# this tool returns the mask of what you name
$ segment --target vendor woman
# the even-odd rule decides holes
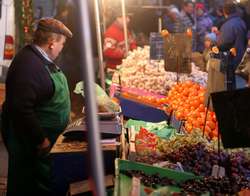
[[[34,196],[42,195],[44,196],[51,195],[50,168],[49,152],[51,147],[60,133],[65,129],[69,120],[70,108],[70,100],[68,87],[66,78],[61,70],[54,62],[63,48],[66,38],[72,38],[72,33],[64,24],[57,20],[50,18],[42,18],[39,22],[36,30],[34,34],[33,44],[26,46],[18,52],[9,68],[6,83],[6,99],[3,106],[2,121],[2,125],[3,139],[8,151],[9,158],[7,196],[26,196],[30,195]]]

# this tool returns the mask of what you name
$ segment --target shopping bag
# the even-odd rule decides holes
[[[248,48],[245,52],[241,62],[237,68],[235,72],[235,74],[239,75],[241,77],[245,80],[248,81],[250,70],[250,48]]]
[[[208,75],[207,86],[207,90],[205,96],[205,103],[203,104],[207,105],[208,99],[208,98],[212,92],[218,92],[226,90],[225,83],[225,74],[221,72],[221,60],[216,58],[212,58],[212,57],[208,60],[207,65]],[[212,102],[210,102],[209,105],[210,110],[213,110]]]
[[[97,104],[105,109],[105,111],[110,112],[119,112],[120,110],[120,106],[110,98],[102,88],[97,84],[95,84],[95,87],[97,99]],[[75,88],[74,93],[79,94],[83,95],[81,96],[85,96],[84,93],[84,88],[83,83],[82,81],[77,83]]]

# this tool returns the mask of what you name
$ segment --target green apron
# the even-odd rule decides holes
[[[10,122],[8,133],[7,145],[9,153],[9,160],[8,189],[7,196],[25,195],[51,195],[51,186],[50,163],[50,159],[49,154],[38,154],[34,147],[19,135],[17,136],[14,131],[11,131],[12,127]],[[69,121],[70,107],[70,102],[69,91],[66,78],[61,70],[55,69],[57,70],[52,71],[46,66],[47,69],[54,84],[54,95],[50,100],[42,104],[35,109],[35,112],[39,120],[41,126],[44,130],[52,145],[55,143],[56,139],[59,135],[66,127]]]

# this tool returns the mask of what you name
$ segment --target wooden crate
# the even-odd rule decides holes
[[[77,196],[90,191],[92,190],[90,189],[88,180],[84,180],[86,181],[74,182],[76,183],[71,183],[69,189],[68,196]],[[114,185],[114,176],[112,175],[107,175],[109,176],[105,176],[105,186],[108,187],[109,187]]]

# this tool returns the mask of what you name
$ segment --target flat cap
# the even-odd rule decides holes
[[[71,31],[60,21],[53,18],[41,18],[38,23],[37,30],[42,30],[44,31],[51,32],[64,35],[69,38],[72,38],[73,35]]]

